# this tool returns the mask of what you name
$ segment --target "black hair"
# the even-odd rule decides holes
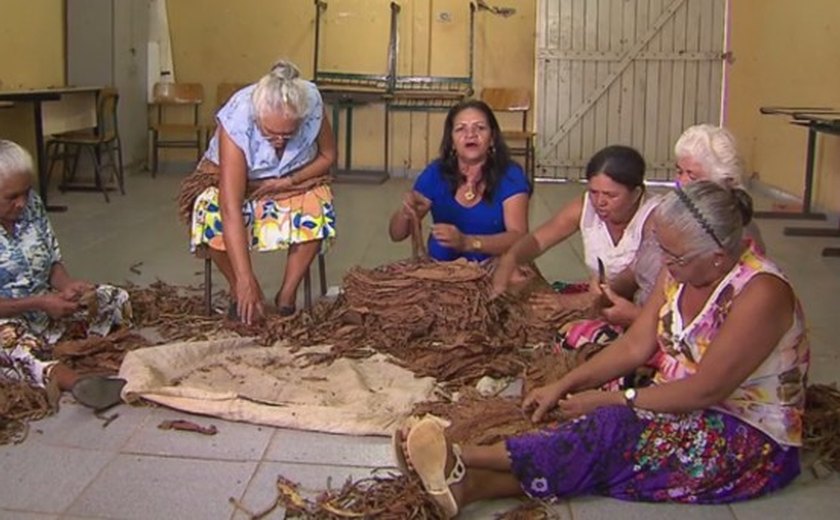
[[[459,102],[449,110],[446,117],[440,147],[440,160],[443,175],[450,186],[453,195],[464,181],[459,169],[452,134],[454,126],[454,119],[459,113],[467,109],[475,109],[483,113],[487,120],[491,131],[491,147],[487,159],[482,167],[482,175],[485,185],[483,200],[488,201],[492,200],[494,190],[512,162],[508,148],[501,134],[501,130],[497,120],[492,110],[485,102],[474,99]]]
[[[747,226],[752,220],[754,211],[753,208],[753,201],[749,193],[744,190],[739,188],[731,189],[732,194],[742,218],[742,225]]]
[[[644,188],[645,161],[641,154],[632,147],[620,145],[613,145],[604,148],[597,152],[589,161],[586,168],[587,181],[599,173],[603,173],[616,182],[632,190],[638,187]]]

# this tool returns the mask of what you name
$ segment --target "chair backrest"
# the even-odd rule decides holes
[[[203,103],[204,95],[203,85],[199,83],[183,83],[157,82],[153,88],[153,103],[157,108],[157,122],[161,125],[164,121],[164,108],[168,106],[173,107],[178,105],[192,107],[192,113],[193,125],[198,125],[199,109],[199,105]]]
[[[225,82],[218,84],[216,94],[216,108],[217,110],[223,106],[231,98],[234,93],[248,85],[247,83]]]
[[[495,112],[518,112],[522,114],[522,131],[527,130],[527,115],[531,107],[531,95],[529,89],[519,88],[486,88],[482,90],[481,99]]]
[[[154,84],[153,91],[153,102],[157,104],[199,104],[203,103],[204,93],[203,85],[199,83],[182,83],[161,82]]]
[[[106,87],[99,91],[97,103],[97,135],[102,139],[106,141],[118,138],[118,130],[117,109],[119,98],[119,94],[117,89],[112,87]]]

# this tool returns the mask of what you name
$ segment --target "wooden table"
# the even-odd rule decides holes
[[[60,101],[64,95],[73,94],[92,94],[93,98],[103,88],[95,85],[86,87],[60,87],[40,89],[33,89],[0,91],[0,102],[26,102],[32,104],[34,117],[36,150],[38,169],[39,193],[48,211],[67,211],[65,206],[51,206],[47,203],[48,181],[47,160],[45,152],[44,111],[43,102]],[[76,123],[63,127],[59,126],[56,130],[63,131],[83,127]],[[85,121],[81,124],[90,127],[96,126],[94,107],[93,121]],[[95,107],[95,101],[92,106]]]

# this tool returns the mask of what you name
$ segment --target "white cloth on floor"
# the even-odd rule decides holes
[[[249,337],[171,344],[131,351],[125,356],[119,376],[128,380],[122,395],[128,402],[141,398],[184,411],[232,420],[306,430],[359,435],[389,435],[408,414],[415,404],[430,399],[435,382],[432,378],[415,378],[413,373],[390,362],[385,356],[378,354],[366,359],[353,360],[341,358],[330,364],[304,366],[306,361],[292,353],[288,344],[280,343],[270,347],[259,346]],[[310,347],[299,350],[297,354],[328,351],[328,347]]]

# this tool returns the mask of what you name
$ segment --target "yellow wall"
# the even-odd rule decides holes
[[[64,85],[64,24],[62,0],[2,0],[0,11],[0,83],[0,90],[9,90]],[[31,104],[20,103],[11,108],[0,108],[0,138],[11,139],[26,147],[34,155],[34,127]]]
[[[287,57],[298,65],[304,77],[312,78],[313,68],[315,6],[311,0],[243,0],[234,3],[227,0],[203,0],[198,10],[194,0],[169,0],[168,7],[175,70],[178,81],[196,81],[204,84],[207,97],[202,116],[206,122],[212,118],[216,85],[223,81],[252,82],[262,75],[277,57]],[[400,0],[398,72],[402,75],[466,75],[468,59],[467,39],[469,4],[466,0]],[[390,12],[388,0],[328,0],[322,23],[320,69],[325,70],[378,74],[386,74]],[[516,8],[516,14],[505,19],[480,10],[476,16],[475,53],[475,90],[478,95],[482,86],[523,86],[532,88],[534,81],[535,18],[536,0],[509,0],[503,4]],[[391,166],[396,169],[420,169],[436,154],[444,114],[395,113],[391,125]],[[384,153],[384,114],[381,104],[357,109],[354,114],[353,164],[357,166],[382,166]]]
[[[762,181],[798,196],[802,196],[807,130],[791,125],[785,117],[759,115],[759,107],[771,105],[840,107],[840,45],[837,38],[840,33],[840,0],[809,0],[805,2],[794,2],[790,0],[732,0],[731,47],[736,61],[732,64],[728,93],[727,123],[736,134],[747,164],[748,172],[756,172]],[[840,137],[820,134],[816,166],[815,203],[830,211],[840,211]]]

